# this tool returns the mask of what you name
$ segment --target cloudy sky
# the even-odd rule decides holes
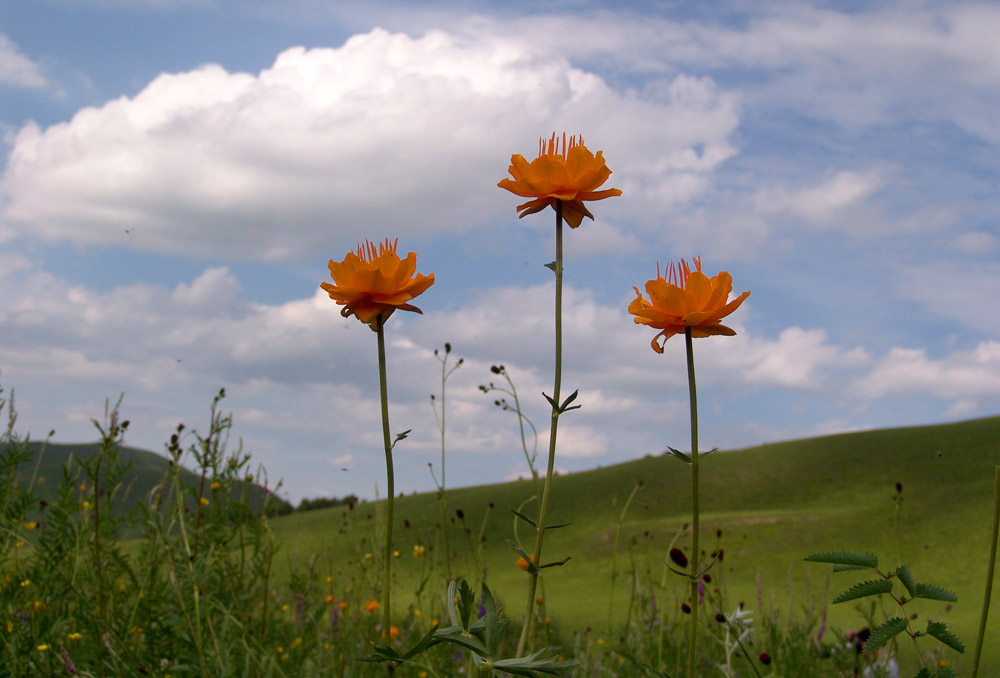
[[[179,421],[204,431],[211,397],[224,386],[238,436],[290,498],[384,493],[374,335],[320,292],[330,258],[340,259],[362,239],[396,238],[437,281],[417,302],[424,314],[396,313],[387,327],[392,428],[414,432],[396,447],[398,490],[433,490],[428,462],[440,470],[440,439],[429,394],[440,392],[441,364],[433,353],[448,341],[464,363],[447,381],[448,486],[493,482],[527,473],[514,418],[477,387],[496,379],[489,366],[505,364],[544,440],[552,371],[553,212],[516,219],[517,197],[497,188],[514,152],[534,157],[539,137],[566,130],[603,151],[623,196],[591,204],[597,220],[567,234],[564,390],[579,389],[582,407],[562,420],[557,468],[570,472],[688,446],[684,342],[673,339],[660,357],[648,345],[656,331],[634,325],[625,307],[660,263],[700,254],[709,273],[727,269],[750,298],[730,319],[739,336],[696,342],[703,445],[730,449],[829,432],[946,421],[995,414],[1000,404],[1000,5],[975,3],[789,2],[733,3],[629,2],[623,10],[598,1],[337,3],[320,0],[7,0],[0,8],[0,121],[4,155],[0,192],[0,384],[16,391],[20,430],[66,442],[94,439],[93,418],[123,392],[129,444],[159,451]]]

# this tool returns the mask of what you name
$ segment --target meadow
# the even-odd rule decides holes
[[[230,423],[220,406],[212,410],[217,434],[195,438],[186,451],[175,441],[173,461],[121,446],[124,430],[107,425],[104,444],[76,447],[28,445],[13,430],[6,434],[4,460],[23,447],[19,465],[7,468],[2,537],[3,675],[83,675],[384,675],[383,666],[359,661],[381,642],[376,610],[364,611],[379,599],[385,500],[267,517],[259,473],[248,454],[218,446]],[[851,433],[714,453],[704,458],[702,526],[709,538],[705,551],[723,552],[708,588],[704,652],[721,666],[709,675],[753,675],[736,652],[726,673],[718,611],[751,610],[748,650],[774,658],[761,675],[847,675],[859,655],[845,649],[847,632],[880,621],[890,610],[883,596],[872,606],[828,602],[860,577],[802,560],[807,554],[840,549],[872,551],[889,569],[904,561],[918,577],[955,591],[957,604],[920,600],[913,614],[941,620],[969,647],[975,637],[985,577],[995,465],[1000,461],[1000,417],[949,424]],[[690,489],[685,465],[668,454],[553,478],[551,524],[569,523],[549,534],[548,560],[570,559],[541,576],[538,641],[558,659],[579,662],[571,675],[653,675],[643,665],[677,676],[686,582],[663,570],[670,548],[689,522]],[[445,523],[438,492],[398,497],[391,569],[400,634],[388,644],[401,652],[417,643],[435,622],[448,625],[446,568],[476,588],[483,579],[516,626],[526,578],[508,541],[528,527],[514,517],[537,492],[529,480],[448,490]],[[398,669],[400,675],[463,675],[474,668],[466,653],[434,649]],[[926,637],[920,646],[929,658],[967,676],[967,658]],[[1000,644],[986,642],[980,676],[1000,675]],[[904,671],[918,668],[909,647],[898,647]],[[103,519],[94,514],[93,487],[110,508]],[[998,637],[995,613],[986,638]],[[168,508],[171,489],[184,498]],[[446,533],[451,548],[447,564],[443,547]],[[104,471],[91,466],[103,454]],[[197,649],[198,632],[207,646]]]

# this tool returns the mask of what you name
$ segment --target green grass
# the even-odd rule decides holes
[[[947,613],[939,602],[914,608],[918,615],[944,619],[972,651],[983,593],[993,495],[993,467],[1000,463],[1000,416],[952,424],[860,432],[719,452],[705,458],[702,467],[702,524],[709,551],[715,547],[715,530],[721,530],[725,559],[714,571],[723,578],[732,606],[741,599],[754,609],[758,606],[757,579],[761,582],[765,606],[797,613],[811,585],[813,603],[819,603],[830,567],[801,562],[810,553],[834,550],[868,550],[879,555],[883,572],[905,562],[919,581],[935,582],[958,593],[959,602]],[[543,562],[572,558],[564,567],[544,571],[546,607],[562,630],[607,633],[609,586],[616,518],[622,503],[637,481],[644,483],[625,519],[619,549],[618,572],[630,569],[629,547],[644,581],[658,581],[669,541],[689,518],[690,492],[687,466],[671,457],[659,456],[554,478],[551,523],[572,522],[570,526],[552,531],[544,546]],[[273,527],[288,556],[283,562],[291,568],[307,554],[321,554],[324,570],[348,582],[367,552],[378,553],[381,503],[360,503],[352,511],[342,507],[274,519]],[[449,490],[448,507],[462,510],[474,535],[486,519],[484,559],[488,583],[512,615],[523,608],[524,573],[515,567],[516,556],[504,542],[512,536],[512,512],[533,493],[530,481]],[[396,601],[412,600],[415,587],[412,545],[426,544],[432,557],[439,511],[435,492],[397,499],[395,543],[401,552]],[[849,602],[830,609],[830,626],[847,629],[865,625]],[[472,573],[472,562],[458,523],[448,525],[460,572]],[[1000,675],[1000,648],[987,642],[982,675]],[[628,597],[627,576],[618,581],[613,619],[623,621]],[[832,575],[827,600],[857,580],[850,572]],[[1000,614],[996,602],[986,638],[1000,634]],[[903,489],[897,541],[894,498],[898,481]],[[671,575],[666,590],[672,597],[681,592],[680,579]],[[521,540],[529,541],[529,526],[521,525]]]

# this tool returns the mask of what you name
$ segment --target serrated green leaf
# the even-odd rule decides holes
[[[878,565],[878,558],[873,554],[866,552],[827,552],[825,553],[812,554],[804,558],[805,561],[827,563],[835,565],[848,566],[855,568],[877,569]]]
[[[833,565],[833,572],[851,571],[870,570],[871,568],[865,566],[847,565]]]
[[[897,617],[889,620],[875,629],[864,646],[865,653],[871,652],[881,647],[896,635],[907,628],[907,619]]]
[[[931,678],[931,672],[926,668],[922,668],[914,678]]]
[[[870,596],[892,592],[892,582],[883,578],[877,580],[870,580],[859,583],[836,597],[832,602],[835,604]]]
[[[910,572],[909,567],[902,565],[896,569],[896,575],[901,581],[911,597],[915,597],[916,595],[917,585]]]
[[[946,667],[939,670],[937,674],[937,678],[957,678],[957,674],[950,668]]]
[[[928,621],[926,633],[935,638],[950,648],[959,653],[964,653],[965,647],[961,640],[949,631],[945,623]]]
[[[941,587],[931,584],[925,584],[921,583],[916,585],[916,589],[913,595],[915,598],[919,598],[949,602],[957,602],[957,596],[956,594]]]

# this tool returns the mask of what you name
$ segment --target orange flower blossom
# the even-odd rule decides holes
[[[396,253],[398,239],[391,242],[387,239],[377,245],[369,241],[359,245],[355,252],[348,252],[343,261],[337,262],[330,260],[328,265],[333,284],[323,282],[320,287],[340,305],[344,306],[340,313],[344,318],[354,315],[362,322],[368,324],[373,331],[377,329],[379,318],[384,322],[397,309],[422,313],[420,309],[408,303],[434,283],[434,275],[414,274],[416,266],[416,254],[412,251],[402,261]]]
[[[607,181],[612,172],[607,167],[601,151],[594,154],[586,148],[582,138],[562,136],[561,144],[554,133],[547,143],[544,138],[539,141],[539,157],[529,163],[521,154],[512,155],[508,171],[512,178],[504,178],[497,185],[519,196],[534,199],[516,207],[520,218],[541,211],[550,205],[555,206],[557,200],[563,201],[562,216],[573,229],[580,225],[584,216],[594,219],[590,211],[584,206],[583,201],[598,200],[623,194],[616,188],[596,190]]]
[[[666,278],[657,270],[657,278],[648,281],[645,286],[649,301],[645,299],[639,289],[634,287],[637,297],[629,304],[628,311],[635,316],[634,322],[662,330],[651,342],[652,348],[658,353],[663,353],[662,345],[674,334],[683,333],[690,326],[693,338],[721,335],[731,336],[737,333],[718,321],[735,311],[750,294],[747,290],[733,300],[728,301],[732,288],[732,280],[729,272],[723,271],[711,278],[703,274],[700,257],[694,257],[695,271],[683,259],[677,265],[671,263],[666,273]]]

